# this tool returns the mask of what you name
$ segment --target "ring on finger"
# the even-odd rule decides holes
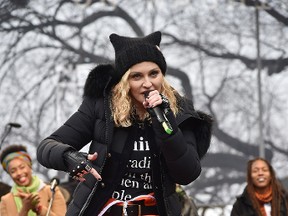
[[[90,172],[92,168],[93,167],[88,164],[86,164],[85,169],[87,172]]]

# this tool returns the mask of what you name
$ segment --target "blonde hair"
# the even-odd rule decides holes
[[[128,78],[130,73],[130,68],[122,77],[119,83],[114,86],[112,90],[112,98],[111,102],[112,114],[115,124],[118,127],[128,127],[132,125],[133,113],[134,109],[132,99],[130,93],[130,87],[128,82]],[[175,115],[179,112],[179,109],[177,105],[177,100],[176,95],[180,95],[179,94],[167,81],[163,75],[162,91],[161,93],[167,97],[169,101],[171,110],[172,110]],[[145,115],[140,119],[142,120],[149,116],[148,112],[146,112]]]

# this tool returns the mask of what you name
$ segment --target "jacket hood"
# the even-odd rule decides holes
[[[202,159],[207,152],[210,146],[211,141],[213,124],[213,117],[201,111],[196,111],[199,117],[199,120],[196,121],[196,124],[194,128],[195,138],[197,142],[197,151],[200,159]]]
[[[105,92],[109,91],[114,84],[116,84],[116,80],[115,79],[114,80],[112,75],[115,73],[115,69],[113,65],[111,64],[102,64],[98,65],[90,71],[87,77],[84,87],[84,91],[83,96],[85,96],[95,98],[103,97],[105,93]]]
[[[197,110],[194,109],[193,101],[186,99],[179,101],[182,108],[181,115],[177,116],[176,115],[176,119],[179,126],[180,125],[185,122],[188,122],[191,128],[194,133],[197,145],[197,152],[201,160],[206,154],[210,146],[212,134],[213,124],[213,117],[210,115],[201,111]]]

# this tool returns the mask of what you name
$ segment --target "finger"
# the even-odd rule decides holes
[[[21,199],[30,197],[32,195],[30,194],[25,193],[21,192],[18,192],[15,196],[22,198]]]
[[[144,108],[149,108],[149,102],[145,101],[143,103]]]
[[[82,177],[78,176],[73,176],[73,179],[77,181],[83,182],[87,180],[85,178],[81,176]]]
[[[21,194],[17,193],[19,194],[15,194],[15,197],[18,197],[22,199],[26,197],[25,195]]]
[[[103,180],[102,179],[101,175],[93,168],[90,170],[90,173],[99,181]]]
[[[22,196],[26,195],[26,193],[20,192],[19,192],[15,195],[18,196]]]
[[[155,102],[155,106],[162,104],[162,98],[160,98]]]
[[[17,188],[18,193],[19,192],[22,192],[23,194],[23,190],[19,188]]]
[[[87,159],[93,161],[97,159],[98,153],[96,152],[93,154],[89,154],[87,157]]]
[[[35,206],[40,202],[40,201],[39,197],[35,197],[37,198],[33,198],[31,202],[32,205]]]
[[[153,98],[155,99],[151,100],[149,104],[150,104],[150,107],[155,107],[161,104],[162,103],[162,99],[160,98]]]
[[[35,197],[35,195],[31,194],[29,194],[25,196],[25,199],[33,200]]]
[[[33,194],[32,198],[35,199],[39,199],[40,198],[38,194]]]
[[[77,176],[75,177],[81,178],[82,177],[88,173],[90,173],[85,170],[83,170],[75,175]]]
[[[72,177],[72,178],[77,181],[79,180],[79,177],[75,176]]]
[[[151,95],[150,96],[148,100],[147,98],[147,102],[151,105],[149,106],[154,105],[158,105],[162,103],[162,99],[159,93],[157,92],[159,91],[156,92]]]
[[[154,90],[149,93],[149,98],[154,97],[159,95],[159,94],[158,90]]]
[[[86,179],[82,177],[81,177],[77,179],[79,180],[78,181],[82,182],[86,181]]]
[[[82,170],[80,174],[80,177],[90,172],[87,172],[89,171],[84,170]]]

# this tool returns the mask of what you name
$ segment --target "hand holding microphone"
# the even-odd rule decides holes
[[[154,91],[146,91],[144,94],[145,100],[143,104],[147,109],[151,116],[156,116],[158,121],[162,126],[165,132],[170,135],[173,131],[173,129],[169,121],[166,116],[166,114],[168,111],[172,111],[170,109],[169,102],[166,98],[159,94],[158,92],[154,93]]]

